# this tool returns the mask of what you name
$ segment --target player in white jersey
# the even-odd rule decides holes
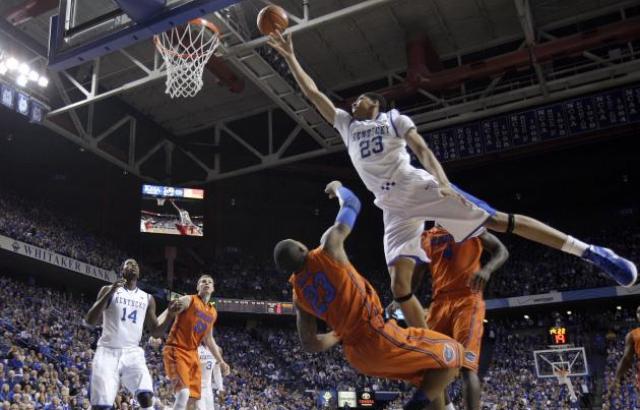
[[[181,233],[182,234],[187,234],[187,232],[195,233],[201,234],[201,230],[198,226],[193,223],[187,210],[178,207],[173,200],[169,201],[172,205],[178,212],[180,220],[179,224],[176,224],[176,226]]]
[[[111,285],[102,287],[94,304],[86,315],[86,322],[97,326],[102,318],[102,334],[98,342],[92,365],[90,385],[90,399],[93,410],[112,408],[118,391],[121,385],[134,395],[142,409],[151,409],[153,405],[153,387],[152,380],[145,361],[144,351],[140,346],[144,325],[155,336],[161,335],[176,313],[179,306],[174,302],[157,318],[154,297],[136,287],[140,273],[137,261],[128,258],[122,265],[122,277]]]
[[[417,298],[412,294],[411,283],[415,269],[429,260],[419,245],[425,220],[434,221],[445,228],[459,242],[478,233],[485,227],[498,232],[509,232],[582,258],[600,267],[622,286],[632,286],[637,278],[637,266],[608,249],[584,243],[530,217],[498,212],[483,201],[465,193],[450,183],[441,165],[422,137],[411,119],[395,110],[387,111],[385,97],[374,93],[364,93],[352,105],[352,114],[336,108],[326,95],[319,91],[315,83],[302,68],[295,55],[290,34],[286,39],[279,31],[271,34],[269,44],[283,56],[304,95],[312,102],[323,118],[337,129],[347,148],[351,161],[365,185],[376,197],[375,204],[383,210],[385,255],[391,276],[391,288],[395,301],[399,303],[408,324],[413,327],[426,327],[423,310]],[[410,163],[407,145],[416,156],[424,169],[415,168]]]
[[[205,345],[201,344],[198,348],[198,354],[200,361],[200,365],[202,373],[202,379],[201,398],[196,401],[196,410],[211,410],[215,409],[215,395],[214,391],[222,391],[223,389],[222,375],[219,363],[217,361],[213,355]],[[219,348],[220,354],[222,354],[222,349]]]

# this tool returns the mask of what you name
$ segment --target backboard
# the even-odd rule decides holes
[[[557,378],[558,370],[568,371],[567,377],[588,376],[589,374],[588,364],[584,347],[563,347],[544,350],[537,350],[533,352],[537,376],[540,378]]]
[[[156,34],[167,31],[176,26],[239,2],[241,0],[165,0],[163,6],[157,7],[159,0],[60,0],[59,13],[51,18],[49,44],[49,67],[56,70],[64,69],[90,61],[101,56],[129,46],[137,42],[149,39]],[[135,5],[138,12],[135,19],[128,15],[119,5],[128,3]],[[148,13],[144,13],[144,7],[139,4],[148,4]]]

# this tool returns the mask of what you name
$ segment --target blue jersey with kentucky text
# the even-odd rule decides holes
[[[380,113],[375,119],[357,120],[344,110],[337,109],[334,124],[347,147],[350,158],[356,170],[367,188],[377,196],[383,193],[398,172],[407,172],[413,169],[411,164],[406,142],[404,137],[415,125],[409,117],[402,115],[396,110]]]
[[[139,346],[142,336],[144,323],[149,302],[150,295],[138,288],[131,290],[124,288],[118,288],[111,298],[107,307],[103,312],[102,334],[97,344],[99,346],[111,348],[126,348]]]

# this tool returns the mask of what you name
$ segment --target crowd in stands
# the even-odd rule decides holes
[[[41,247],[108,270],[117,269],[128,254],[115,243],[92,233],[77,221],[41,203],[35,203],[4,190],[0,196],[0,234]],[[536,294],[549,292],[610,286],[616,285],[594,267],[578,258],[520,239],[515,236],[500,235],[510,251],[510,258],[502,269],[494,274],[486,291],[485,298],[495,298]],[[276,272],[271,260],[258,260],[238,249],[234,249],[211,261],[201,269],[213,273],[216,278],[219,295],[226,297],[283,300],[290,300],[291,296],[287,278]],[[583,239],[608,246],[634,261],[640,260],[640,233],[631,222],[621,227],[613,225]],[[390,302],[389,279],[385,266],[367,266],[368,258],[351,255],[353,262],[378,290],[383,302]],[[142,281],[164,288],[166,282],[161,273],[140,261],[143,270]],[[193,272],[194,276],[180,276],[176,286],[183,290],[191,290],[200,272]],[[421,294],[425,302],[428,298],[430,285],[427,278]]]
[[[1,190],[0,195],[0,234],[92,265],[107,270],[119,271],[120,265],[130,255],[114,242],[94,233],[75,219],[66,214],[56,211],[53,206],[49,206],[44,202],[35,202],[19,196],[8,190]],[[159,272],[144,266],[145,274],[144,280],[151,282],[161,283],[163,275]]]
[[[487,299],[609,286],[616,286],[614,282],[592,265],[573,256],[512,236],[500,235],[510,251],[510,257],[506,264],[493,275],[485,293]],[[287,278],[277,272],[270,261],[258,261],[235,250],[226,253],[209,264],[208,268],[216,278],[220,294],[231,298],[246,298],[248,293],[258,299],[290,300],[291,296]],[[632,260],[640,260],[640,232],[629,226],[602,231],[588,240],[609,246]],[[383,302],[391,302],[391,297],[388,273],[385,267],[369,266],[356,255],[351,255],[353,263],[378,291]],[[430,282],[427,275],[421,294],[424,301],[428,300]],[[190,289],[195,283],[196,278],[192,277],[183,282],[185,288]]]
[[[0,409],[76,410],[89,408],[88,391],[92,357],[99,331],[86,326],[82,319],[92,301],[0,275]],[[358,375],[344,360],[339,346],[325,353],[311,354],[302,351],[293,327],[265,327],[254,325],[250,327],[219,326],[215,336],[233,370],[224,382],[226,389],[217,396],[221,409],[298,410],[315,408],[315,397],[310,391],[345,390],[367,387],[373,390],[400,391],[399,403],[411,394],[411,388],[399,382]],[[481,375],[483,382],[483,408],[492,410],[521,409],[568,409],[567,390],[554,379],[537,379],[531,351],[548,345],[544,336],[549,324],[561,322],[577,334],[572,342],[578,345],[588,345],[586,334],[596,334],[607,343],[608,355],[603,392],[604,408],[611,410],[631,409],[638,405],[634,379],[630,378],[619,388],[612,387],[611,380],[623,348],[624,335],[632,323],[633,311],[609,309],[590,322],[585,320],[590,314],[580,311],[566,314],[541,313],[528,319],[503,318],[489,321],[486,331],[485,345],[491,355],[489,366]],[[164,375],[160,347],[151,343],[144,343],[158,401],[156,409],[168,408],[172,401],[171,389]],[[573,378],[574,390],[579,397],[595,391],[593,380],[589,378]],[[137,408],[134,399],[124,391],[117,398],[116,409]],[[460,383],[456,383],[449,391],[458,408],[462,408]]]

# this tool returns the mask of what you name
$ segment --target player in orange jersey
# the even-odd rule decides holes
[[[431,261],[430,266],[432,281],[432,300],[426,320],[429,328],[452,337],[464,346],[464,355],[462,372],[466,409],[479,410],[481,390],[480,381],[477,375],[485,314],[485,306],[482,293],[492,273],[503,265],[508,257],[508,250],[495,236],[486,231],[457,244],[451,234],[441,227],[435,227],[423,233],[422,246]],[[482,267],[480,260],[484,250],[492,256]],[[455,409],[447,398],[447,410]]]
[[[168,336],[163,352],[163,359],[166,376],[172,381],[176,400],[173,410],[184,410],[194,405],[201,395],[201,373],[198,347],[202,341],[220,364],[222,372],[225,376],[229,374],[229,366],[223,359],[213,336],[213,327],[217,317],[217,311],[210,302],[211,295],[215,291],[213,278],[208,275],[202,275],[197,282],[197,294],[183,296],[178,299],[180,306],[179,312]]]
[[[635,328],[626,335],[625,340],[625,348],[624,353],[617,367],[615,378],[615,385],[619,386],[633,364],[634,357],[636,360],[636,387],[640,392],[640,328]],[[636,314],[636,318],[640,323],[640,306],[637,307]]]
[[[355,369],[364,374],[379,377],[406,380],[418,387],[414,396],[404,407],[409,410],[430,408],[439,410],[444,409],[443,390],[455,378],[462,363],[463,346],[447,336],[424,328],[400,328],[394,320],[384,323],[383,308],[375,290],[350,262],[344,248],[344,242],[350,233],[360,209],[360,200],[338,181],[332,181],[325,190],[328,195],[339,199],[341,207],[334,225],[325,232],[317,249],[309,250],[303,243],[290,239],[281,240],[274,248],[274,259],[279,270],[289,273],[296,307],[298,332],[304,349],[311,352],[323,352],[342,342],[346,359]],[[318,334],[316,317],[324,321],[334,330],[328,333]]]

